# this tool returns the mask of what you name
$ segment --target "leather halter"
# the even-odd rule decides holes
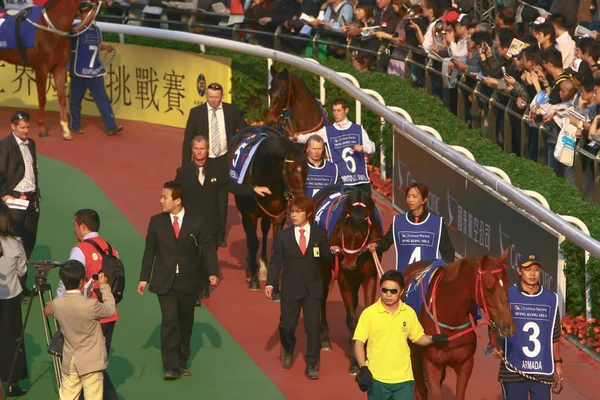
[[[303,188],[297,188],[292,186],[289,181],[286,171],[285,167],[285,163],[294,163],[294,160],[285,159],[284,162],[281,173],[282,173],[282,179],[284,183],[285,189],[283,194],[287,205],[281,213],[277,214],[273,214],[266,210],[257,197],[254,197],[257,204],[262,211],[267,215],[272,218],[276,218],[277,219],[283,217],[287,212],[291,204],[295,198],[294,194],[294,190],[299,191]]]
[[[495,330],[498,326],[490,319],[482,281],[483,275],[488,273],[495,274],[503,273],[506,267],[492,270],[483,270],[479,266],[475,286],[475,298],[477,306],[485,311],[485,321],[476,324],[471,313],[469,313],[469,321],[459,326],[450,326],[439,321],[437,317],[437,309],[435,299],[438,287],[445,272],[442,270],[435,279],[431,297],[427,303],[424,285],[421,285],[422,296],[426,311],[433,320],[437,334],[441,333],[440,327],[452,331],[461,331],[452,335],[448,339],[449,341],[453,340],[470,332],[474,331],[477,336],[484,344],[484,347],[488,345],[476,330],[482,326],[487,326]]]
[[[284,127],[287,127],[289,132],[292,133],[291,131],[292,105],[292,83],[291,79],[279,82],[284,86],[287,86],[287,95],[286,106],[282,108],[279,116],[280,122],[280,133]],[[321,117],[318,123],[313,127],[309,129],[299,132],[292,132],[296,135],[304,134],[313,132],[317,130],[324,122],[324,117],[321,112]],[[271,114],[275,114],[275,110],[273,110]]]

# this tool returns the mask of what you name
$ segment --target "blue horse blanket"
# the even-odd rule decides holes
[[[315,224],[320,227],[326,230],[328,234],[328,238],[330,238],[334,228],[340,217],[344,209],[344,205],[348,198],[348,194],[344,195],[340,192],[336,192],[323,199],[319,206],[315,215]],[[381,217],[376,207],[374,207],[375,217],[376,221],[382,226],[382,222]]]
[[[422,289],[427,294],[429,285],[434,274],[439,268],[445,268],[446,264],[441,260],[435,260],[432,264],[419,273],[408,283],[404,300],[405,303],[414,309],[419,318],[423,302]]]
[[[18,48],[16,32],[17,24],[17,16],[5,14],[4,16],[0,18],[0,49],[5,50]],[[25,19],[20,25],[21,39],[25,48],[32,48],[34,44],[37,28]],[[39,24],[43,9],[43,6],[35,6],[26,10],[27,19]]]
[[[269,136],[267,133],[256,133],[247,137],[240,142],[232,158],[229,174],[230,178],[241,184],[243,182],[252,160],[261,142]]]

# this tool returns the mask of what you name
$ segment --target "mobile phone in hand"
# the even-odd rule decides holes
[[[92,279],[97,281],[99,279],[99,275],[97,274],[92,274]]]

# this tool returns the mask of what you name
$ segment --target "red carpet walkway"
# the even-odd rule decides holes
[[[283,370],[278,360],[279,348],[277,330],[279,306],[266,299],[263,292],[249,292],[244,277],[245,242],[239,214],[230,199],[228,247],[220,250],[219,257],[223,280],[205,304],[222,324],[289,399],[363,399],[367,397],[358,390],[353,378],[346,374],[349,363],[346,354],[349,348],[344,309],[336,286],[329,301],[328,314],[334,351],[322,353],[321,378],[315,382],[308,382],[303,374],[304,364],[301,353],[297,355],[296,363],[291,370]],[[36,128],[31,136],[37,141],[40,153],[73,165],[91,177],[141,233],[145,235],[149,217],[159,211],[159,196],[163,182],[174,178],[176,168],[179,164],[182,135],[182,130],[142,123],[128,122],[123,133],[115,137],[108,137],[98,128],[101,123],[99,119],[86,117],[85,135],[76,135],[73,142],[62,141],[56,113],[48,113],[47,122],[53,137],[39,140]],[[566,376],[564,388],[560,398],[571,400],[597,398],[600,385],[600,368],[593,362],[588,362],[587,356],[568,343],[562,346]],[[498,362],[489,356],[484,356],[481,346],[477,352],[476,364],[468,389],[467,399],[500,399],[500,387],[496,380]],[[454,398],[454,374],[449,372],[444,391],[444,398]],[[381,208],[386,230],[393,214],[390,207],[385,205]],[[297,351],[301,352],[305,345],[305,337],[299,328]],[[384,267],[393,265],[394,253],[390,250],[384,259]],[[0,109],[0,120],[8,122],[12,110]],[[260,393],[249,394],[248,398],[260,398]]]

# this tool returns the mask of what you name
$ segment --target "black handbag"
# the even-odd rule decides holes
[[[48,353],[55,356],[62,356],[63,352],[64,342],[64,336],[62,332],[59,327],[56,332],[54,336],[52,338],[48,346]]]

